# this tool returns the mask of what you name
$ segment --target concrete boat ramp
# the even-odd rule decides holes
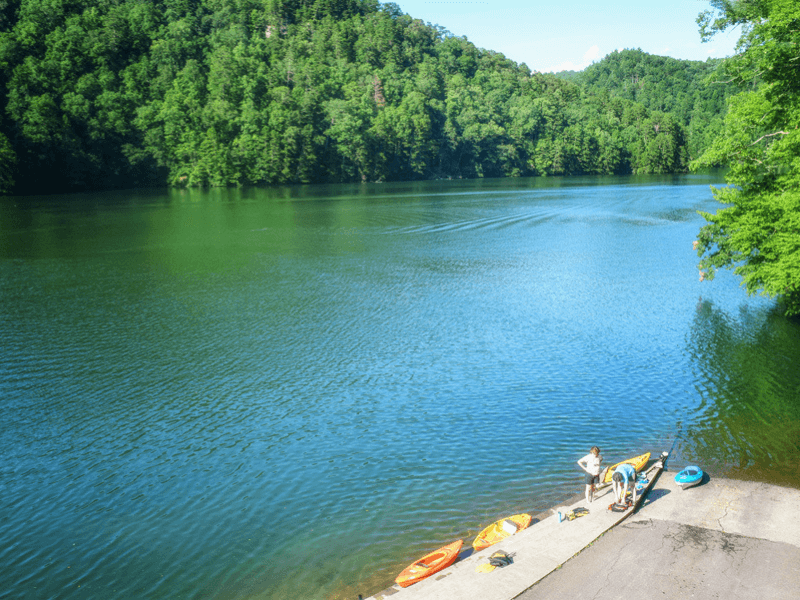
[[[591,505],[580,499],[537,516],[540,521],[486,549],[469,555],[443,571],[405,589],[395,585],[371,597],[375,600],[454,600],[458,599],[507,600],[654,598],[792,599],[800,598],[800,491],[763,484],[706,477],[701,485],[682,491],[674,482],[675,471],[661,471],[659,462],[648,469],[650,484],[637,510],[618,514],[607,509],[614,497],[610,486],[598,491]],[[487,573],[475,570],[499,549],[513,556],[512,564]],[[557,510],[563,514],[578,506],[589,508],[590,514],[571,521],[558,521]]]

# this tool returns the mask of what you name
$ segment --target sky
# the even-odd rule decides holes
[[[705,60],[710,57],[721,58],[732,54],[740,32],[738,29],[717,34],[711,41],[702,44],[696,19],[699,13],[711,8],[706,0],[625,0],[605,1],[567,0],[563,2],[534,0],[480,0],[476,1],[424,0],[394,0],[402,11],[414,18],[443,27],[456,36],[465,36],[478,47],[499,52],[517,63],[525,63],[531,70],[542,71],[580,70],[616,50],[637,47],[651,54],[691,60]]]

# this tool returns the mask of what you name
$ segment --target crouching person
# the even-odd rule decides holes
[[[626,504],[626,497],[629,489],[631,490],[632,498],[632,504],[635,505],[637,500],[636,481],[637,474],[635,468],[631,465],[626,463],[617,467],[612,475],[612,479],[616,502],[618,504]]]

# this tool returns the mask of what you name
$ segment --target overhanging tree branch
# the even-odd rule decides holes
[[[757,140],[753,142],[750,144],[751,146],[756,144],[766,138],[771,137],[778,135],[787,135],[791,132],[780,131],[770,134],[766,134],[762,136]]]

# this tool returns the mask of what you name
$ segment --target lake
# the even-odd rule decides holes
[[[576,461],[597,444],[607,464],[647,451],[673,450],[672,470],[690,463],[722,476],[800,487],[800,322],[783,318],[774,300],[748,296],[730,272],[700,283],[692,243],[704,221],[697,210],[717,210],[708,185],[723,182],[718,174],[684,176],[548,178],[195,191],[154,190],[0,199],[0,396],[2,400],[0,484],[0,588],[8,598],[349,599],[379,592],[413,559],[461,537],[468,545],[483,526],[510,513],[544,511],[584,489]]]

